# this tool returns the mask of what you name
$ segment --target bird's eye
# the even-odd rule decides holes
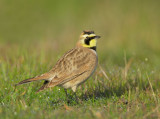
[[[84,41],[86,45],[90,45],[90,41],[96,37],[97,36],[92,36],[94,37],[86,37]]]
[[[87,37],[86,38],[84,41],[86,45],[89,45],[90,43],[90,39],[91,38]]]

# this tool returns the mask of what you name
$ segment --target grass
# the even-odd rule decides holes
[[[84,1],[82,0],[78,2],[72,1],[63,3],[49,0],[47,2],[39,1],[29,1],[24,3],[19,1],[14,2],[14,3],[1,0],[0,3],[1,19],[0,26],[0,117],[8,119],[11,118],[66,118],[82,118],[86,119],[91,118],[145,118],[151,118],[155,119],[160,118],[160,77],[159,73],[160,69],[160,55],[159,51],[160,27],[159,21],[160,17],[159,2],[145,0],[147,1],[133,1],[121,0],[114,2],[110,0],[98,2],[99,1]],[[77,95],[79,99],[79,103],[77,103],[72,91],[68,90],[70,97],[70,103],[68,103],[63,88],[55,87],[36,94],[35,91],[41,86],[43,82],[36,82],[20,86],[15,88],[14,84],[20,81],[40,74],[50,70],[59,58],[68,50],[73,47],[77,40],[80,32],[85,29],[93,29],[97,34],[103,36],[98,42],[98,48],[99,65],[93,76],[86,82],[78,88]]]

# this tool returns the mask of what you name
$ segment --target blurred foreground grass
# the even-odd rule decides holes
[[[135,1],[119,0],[116,2],[109,0],[95,1],[97,0],[65,1],[61,2],[48,0],[48,1],[37,0],[31,1],[10,1],[0,0],[0,19],[1,17],[0,28],[0,117],[3,118],[160,118],[160,104],[159,100],[160,96],[160,61],[159,63],[160,55],[160,33],[160,17],[159,2],[147,0],[145,1]],[[70,100],[70,104],[68,104],[63,89],[56,87],[37,94],[34,92],[41,86],[42,82],[35,82],[14,88],[14,84],[24,79],[32,77],[45,72],[49,70],[64,53],[66,51],[74,47],[79,35],[84,29],[95,30],[96,34],[103,36],[98,43],[99,67],[93,76],[83,85],[78,89],[77,94],[80,100],[79,104],[76,103],[74,96],[72,96],[72,91],[68,91],[71,96]]]

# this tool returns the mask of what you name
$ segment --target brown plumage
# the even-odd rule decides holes
[[[33,82],[31,81],[45,80],[43,86],[36,92],[38,92],[50,87],[59,86],[63,87],[66,89],[70,88],[75,92],[77,87],[90,77],[91,75],[94,71],[97,65],[98,60],[96,51],[92,48],[97,46],[95,45],[97,44],[92,45],[94,44],[92,43],[88,45],[85,44],[85,40],[86,38],[96,36],[93,31],[89,34],[89,31],[84,31],[86,32],[83,32],[75,48],[72,49],[63,55],[58,61],[52,69],[48,72],[36,77],[28,79],[22,81],[15,85],[20,85],[26,83]],[[100,37],[98,35],[97,38],[92,39],[89,41],[94,40],[95,40]]]

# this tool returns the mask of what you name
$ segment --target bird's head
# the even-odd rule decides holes
[[[92,48],[90,49],[95,48],[96,50],[97,40],[98,39],[101,37],[97,35],[93,32],[95,31],[83,31],[81,35],[80,36],[80,40],[79,40],[77,45],[84,47],[90,48]]]

